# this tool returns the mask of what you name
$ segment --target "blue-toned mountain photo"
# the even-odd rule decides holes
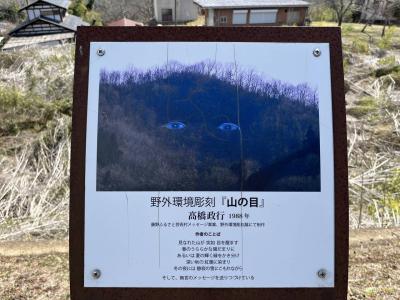
[[[184,65],[177,62],[145,70],[131,68],[124,71],[112,71],[102,70],[100,78],[97,159],[97,191],[320,191],[320,151],[318,97],[317,92],[305,84],[295,85],[265,78],[261,75],[233,64],[218,64],[210,62],[202,62],[192,65]]]

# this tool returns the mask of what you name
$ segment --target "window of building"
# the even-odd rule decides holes
[[[52,10],[46,9],[41,11],[41,16],[44,17],[58,21],[61,21],[61,17],[59,11],[57,10]]]
[[[162,22],[172,22],[173,20],[173,10],[171,9],[161,9]]]
[[[251,10],[250,15],[250,23],[253,24],[271,24],[276,23],[277,15],[277,11],[279,10],[273,9],[269,9],[267,10]]]
[[[227,22],[227,16],[221,16],[220,19],[220,23],[222,24],[226,24]]]
[[[40,10],[38,9],[28,9],[28,19],[31,20],[36,18],[40,16]]]
[[[232,23],[235,24],[246,24],[247,22],[247,15],[248,11],[246,10],[234,10],[233,13],[233,18]]]

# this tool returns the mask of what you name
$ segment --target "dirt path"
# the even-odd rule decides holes
[[[371,229],[351,230],[350,233],[350,246],[359,244],[360,243],[377,241],[388,240],[392,240],[400,239],[400,228],[394,228],[390,229]]]
[[[385,300],[400,300],[400,229],[375,229],[373,230],[366,230],[352,231],[350,235],[349,284],[349,299],[354,300],[364,299]]]
[[[64,240],[59,241],[39,241],[41,242],[33,241],[14,241],[0,242],[0,256],[14,256],[35,255],[39,255],[53,253],[68,253],[68,241]]]
[[[54,300],[69,299],[68,241],[48,241],[44,242],[0,242],[0,300],[16,300],[35,299],[42,300],[49,299]],[[349,300],[369,299],[376,300],[400,300],[400,228],[398,229],[380,229],[351,231],[350,236]]]

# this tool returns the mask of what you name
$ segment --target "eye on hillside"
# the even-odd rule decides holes
[[[240,130],[240,127],[237,125],[233,123],[223,123],[218,126],[218,128],[219,130],[224,131],[233,131]]]
[[[178,130],[183,129],[187,126],[184,123],[176,121],[172,121],[167,123],[163,125],[162,126],[162,127],[172,130]]]

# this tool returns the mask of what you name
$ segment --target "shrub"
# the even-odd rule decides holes
[[[85,5],[84,1],[82,0],[77,0],[73,2],[69,8],[70,13],[72,14],[80,17],[92,25],[94,25],[98,26],[102,25],[102,19],[100,14],[99,13],[92,10],[94,2],[95,1],[90,1]]]
[[[363,107],[367,107],[373,109],[375,109],[377,106],[377,101],[374,97],[368,96],[366,96],[357,101],[355,101],[355,104]]]
[[[351,45],[350,47],[350,51],[354,53],[367,54],[370,52],[369,44],[367,42],[360,40],[354,40]]]
[[[343,26],[342,24],[341,30],[343,35],[348,34],[352,32],[354,32],[354,30],[355,30],[353,25],[351,24],[344,24]]]
[[[100,14],[94,11],[87,11],[86,16],[85,14],[84,20],[90,24],[95,26],[99,26],[103,25],[102,19]]]
[[[391,75],[396,84],[396,85],[400,86],[400,71],[398,71],[391,74]]]
[[[1,52],[0,50],[0,68],[8,69],[9,68],[17,61],[20,56],[15,52]]]
[[[7,21],[15,23],[20,21],[24,14],[19,12],[20,7],[16,1],[12,0],[2,0],[0,4],[0,21]]]
[[[71,100],[46,101],[31,94],[30,95],[26,95],[20,92],[15,88],[0,88],[0,113],[2,117],[2,120],[0,124],[0,136],[15,135],[24,130],[29,130],[40,131],[48,127],[55,117],[62,115],[71,115]]]
[[[336,18],[335,11],[325,5],[313,5],[309,10],[309,15],[312,21],[320,21],[331,22],[336,20]]]
[[[70,12],[74,15],[78,16],[82,18],[85,17],[85,16],[87,12],[87,8],[83,2],[83,0],[76,0],[69,8]]]
[[[378,108],[378,100],[372,97],[368,96],[364,97],[359,100],[354,102],[355,106],[348,108],[347,111],[348,114],[354,117],[359,118],[369,115],[376,112]]]
[[[395,56],[386,56],[388,57],[384,57],[378,60],[378,65],[382,66],[389,65],[394,65],[396,64],[396,60]]]
[[[380,191],[383,197],[376,199],[376,203],[372,203],[368,206],[368,210],[369,214],[375,217],[379,217],[385,222],[391,223],[392,221],[390,220],[391,216],[395,221],[400,215],[400,199],[399,195],[400,185],[400,169],[396,167],[392,172],[388,174],[384,181],[377,186],[377,190]]]
[[[393,44],[393,37],[395,29],[395,27],[393,26],[388,28],[385,34],[380,40],[378,43],[378,47],[381,49],[383,49],[387,50],[392,48]]]
[[[375,77],[381,77],[390,74],[400,72],[400,65],[398,64],[395,65],[385,66],[379,68],[375,70]]]

